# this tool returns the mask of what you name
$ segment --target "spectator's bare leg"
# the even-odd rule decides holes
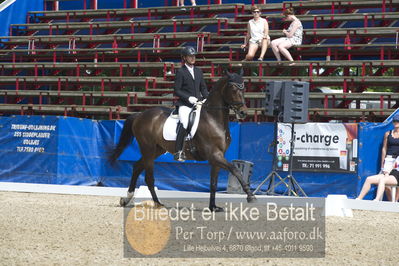
[[[287,40],[288,41],[284,41],[278,45],[278,48],[281,54],[284,55],[285,58],[290,61],[294,61],[288,49],[292,47],[292,46],[291,42]]]
[[[378,184],[380,179],[384,178],[382,174],[378,174],[380,175],[375,175],[367,177],[359,195],[356,199],[363,199],[369,191],[371,187],[372,184]]]
[[[285,40],[283,38],[280,38],[273,40],[271,43],[272,50],[277,60],[277,61],[281,61],[281,58],[280,53],[278,47],[279,44]]]
[[[387,176],[385,176],[379,180],[377,192],[376,196],[374,200],[378,201],[381,200],[382,197],[385,190],[385,185],[397,185],[397,181],[395,177],[391,175]]]
[[[192,6],[196,6],[196,1],[195,0],[191,0]]]
[[[180,6],[183,7],[184,7],[184,1],[186,0],[179,0],[180,2]]]
[[[246,61],[250,61],[253,60],[254,57],[257,50],[259,46],[258,45],[253,43],[249,43],[248,52],[245,59]]]
[[[259,60],[263,60],[265,54],[268,47],[267,39],[263,39],[262,41],[261,48],[261,53],[259,59]]]
[[[392,199],[391,192],[392,194],[391,189],[390,187],[386,187],[385,190],[385,194],[387,198],[388,201],[392,201]]]

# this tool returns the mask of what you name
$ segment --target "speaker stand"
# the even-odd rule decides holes
[[[307,197],[306,193],[303,190],[295,179],[292,173],[293,156],[295,136],[294,138],[295,133],[294,128],[294,123],[291,123],[291,136],[290,145],[289,168],[289,172],[287,176],[283,178],[277,171],[277,165],[276,160],[277,154],[277,139],[278,123],[276,118],[274,125],[273,152],[273,160],[272,171],[268,175],[258,186],[253,193],[255,194],[260,191],[262,186],[267,182],[269,182],[267,190],[262,194],[271,195],[280,195],[295,196],[299,197],[300,196]],[[285,192],[283,194],[279,194],[274,191],[279,185],[284,184],[286,188]],[[276,184],[276,179],[278,181]]]

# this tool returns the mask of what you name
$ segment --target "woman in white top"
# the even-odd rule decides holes
[[[393,130],[387,131],[384,136],[383,144],[381,154],[381,169],[380,173],[376,175],[368,176],[365,181],[359,195],[356,199],[362,199],[366,196],[370,189],[372,185],[377,185],[377,191],[376,196],[374,200],[381,200],[383,196],[384,190],[387,192],[387,196],[388,200],[392,200],[391,195],[391,189],[385,186],[388,185],[395,186],[399,185],[399,173],[398,169],[399,153],[399,114],[397,114],[392,118],[393,126]],[[395,203],[399,198],[399,191],[398,189],[394,199]]]
[[[302,44],[303,27],[301,22],[294,14],[294,10],[291,8],[287,8],[283,13],[287,21],[292,21],[288,29],[283,29],[283,33],[287,36],[276,39],[271,42],[271,46],[274,53],[278,61],[282,61],[281,60],[280,52],[286,58],[290,61],[294,61],[291,55],[288,50],[290,48],[293,46],[297,46]],[[294,63],[289,64],[294,66]]]
[[[270,42],[270,38],[268,34],[269,28],[268,23],[266,19],[260,17],[261,12],[259,8],[255,5],[251,7],[251,11],[253,14],[254,18],[249,21],[247,28],[247,33],[243,45],[241,45],[241,48],[245,48],[249,43],[248,51],[245,60],[249,61],[253,59],[259,47],[261,47],[261,51],[260,56],[258,60],[262,61],[267,49],[268,45]]]

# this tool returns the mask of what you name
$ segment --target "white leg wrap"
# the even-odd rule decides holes
[[[135,206],[134,200],[135,201],[134,197],[130,198],[131,199],[127,202],[126,206]]]

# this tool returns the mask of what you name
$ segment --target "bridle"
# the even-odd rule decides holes
[[[228,108],[233,110],[236,114],[238,114],[240,107],[244,106],[244,102],[236,101],[237,102],[233,102],[227,103]],[[240,83],[234,82],[229,82],[229,84],[230,84],[238,89],[243,92],[245,88],[244,83],[245,82]]]
[[[240,110],[238,109],[244,105],[244,102],[237,101],[235,102],[226,102],[224,99],[224,101],[226,105],[224,106],[210,106],[208,105],[204,106],[205,108],[210,109],[231,109],[236,113]],[[236,82],[231,82],[231,81],[227,83],[237,88],[241,91],[244,91],[245,87],[244,82],[240,83]]]

